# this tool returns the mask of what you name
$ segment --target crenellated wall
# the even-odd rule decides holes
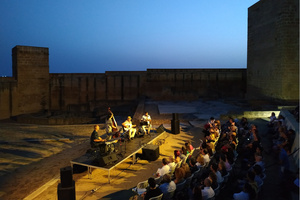
[[[79,110],[85,110],[92,111],[94,103],[98,101],[134,101],[141,97],[147,97],[156,100],[192,100],[205,97],[225,98],[235,94],[235,97],[244,97],[246,90],[246,69],[172,69],[168,70],[164,69],[149,69],[146,71],[127,71],[107,72],[104,74],[50,74],[50,110],[69,110],[71,105],[82,105]]]

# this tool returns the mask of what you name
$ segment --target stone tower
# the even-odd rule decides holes
[[[17,81],[17,89],[18,93],[15,95],[14,102],[13,115],[28,113],[33,113],[48,110],[49,106],[49,57],[48,48],[35,47],[25,46],[15,46],[12,50],[12,58],[13,76]]]
[[[247,97],[250,99],[268,98],[287,101],[299,101],[299,0],[261,0],[248,9],[248,39],[247,72]]]

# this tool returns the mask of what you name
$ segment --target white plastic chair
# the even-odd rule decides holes
[[[154,197],[153,197],[148,200],[161,200],[163,197],[163,192],[161,195]]]

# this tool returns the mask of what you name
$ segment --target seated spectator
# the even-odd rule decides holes
[[[218,172],[218,164],[214,162],[210,165],[210,168],[211,172],[215,173],[217,178],[217,183],[220,184],[224,181],[224,179],[221,174],[219,170]]]
[[[214,172],[210,172],[208,178],[210,179],[211,183],[211,185],[212,189],[216,189],[218,187],[218,183],[216,174]]]
[[[226,167],[224,161],[220,160],[218,164],[218,170],[221,174],[223,178],[225,175],[227,175],[228,171],[227,173]]]
[[[284,131],[285,130],[279,129],[279,135],[278,139],[273,141],[273,146],[274,144],[273,148],[274,152],[279,152],[280,148],[280,146],[283,146],[289,143],[288,138]]]
[[[161,184],[159,187],[164,195],[170,192],[172,192],[176,190],[176,183],[175,185],[174,181],[172,181],[170,176],[169,174],[165,174],[162,179]]]
[[[290,148],[288,144],[284,146],[279,147],[281,148],[281,150],[279,156],[279,161],[281,169],[281,172],[283,176],[284,174],[289,172],[290,168],[289,162],[288,155],[290,151]]]
[[[187,154],[190,154],[191,153],[193,148],[191,144],[189,143],[191,142],[186,142],[185,144],[185,148],[187,152]]]
[[[296,135],[294,130],[293,129],[289,129],[287,133],[288,141],[289,141],[289,145],[292,146],[294,142],[295,137]]]
[[[204,162],[204,156],[200,153],[197,157],[196,162],[197,160],[196,164],[198,168],[199,168],[203,167],[205,163]]]
[[[188,145],[189,145],[189,149],[192,151],[194,148],[191,143],[191,141],[187,141]]]
[[[219,130],[221,130],[221,124],[220,120],[215,120],[215,127]]]
[[[182,145],[181,152],[179,152],[185,156],[187,156],[188,152],[189,153],[184,145],[183,147]]]
[[[239,134],[244,135],[246,134],[246,132],[249,128],[248,122],[247,118],[243,117],[240,122],[239,127]]]
[[[193,189],[192,193],[192,197],[191,200],[203,200],[202,193],[202,189],[200,184],[198,185],[196,185]]]
[[[261,177],[262,175],[262,170],[260,166],[259,165],[255,165],[254,167],[253,165],[253,172],[255,173],[255,177],[254,179],[259,187],[261,185],[263,184],[263,181]]]
[[[263,172],[265,169],[263,160],[262,156],[256,153],[255,156],[255,161],[252,167],[252,169],[255,165],[259,165],[261,168]]]
[[[234,149],[236,149],[237,145],[237,141],[236,136],[232,135],[231,136],[230,134],[229,139],[230,144],[233,144],[234,145]]]
[[[248,182],[251,186],[257,195],[258,191],[258,186],[256,181],[255,180],[255,173],[253,171],[249,171],[247,174],[247,178]]]
[[[215,194],[213,188],[212,190],[211,184],[212,184],[210,179],[208,178],[207,177],[204,181],[204,186],[205,186],[203,190],[202,188],[202,194],[203,200],[206,200],[210,198],[214,197]]]
[[[225,154],[227,159],[231,166],[234,162],[234,158],[235,156],[233,148],[232,149],[231,145],[228,145],[228,148],[226,153]]]
[[[229,162],[228,163],[228,159],[227,159],[225,154],[221,154],[220,157],[220,161],[223,161],[225,165],[227,172],[231,170],[231,166]]]
[[[176,150],[174,152],[174,160],[175,164],[181,163],[179,162],[182,160],[180,156],[181,156],[180,151]]]
[[[183,168],[176,168],[175,171],[175,178],[174,183],[177,184],[178,184],[184,181],[185,173],[185,172]]]
[[[144,200],[149,200],[150,198],[158,196],[162,194],[162,192],[160,188],[156,187],[156,183],[154,178],[149,178],[148,181],[149,186],[149,190],[146,191],[148,192],[145,192],[140,196],[143,197]]]
[[[166,158],[164,158],[163,157],[162,162],[163,167],[158,169],[156,173],[156,177],[159,177],[164,175],[165,174],[169,173],[170,171],[170,167],[168,166],[168,162]]]
[[[196,164],[197,161],[196,161],[195,157],[191,157],[190,161],[189,159],[189,164],[190,170],[192,174],[197,171],[198,171],[198,166]]]
[[[204,165],[208,165],[208,164],[210,161],[210,157],[207,151],[207,149],[202,149],[201,154],[203,155]]]
[[[247,200],[254,199],[255,195],[256,196],[254,191],[252,187],[251,187],[249,183],[246,183],[243,188],[243,190],[239,193],[234,193],[233,195],[233,199],[236,200]]]
[[[181,167],[183,170],[184,168],[185,174],[185,178],[184,176],[185,179],[191,176],[192,173],[191,173],[189,165],[187,163],[183,163]]]
[[[169,157],[169,161],[168,165],[170,168],[170,172],[174,172],[175,170],[176,164],[173,157],[171,156]]]

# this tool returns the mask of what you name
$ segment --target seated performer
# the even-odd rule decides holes
[[[90,141],[91,147],[100,147],[101,145],[105,145],[105,141],[107,140],[101,138],[98,134],[99,128],[100,130],[99,125],[94,125],[94,130],[91,135]]]
[[[128,132],[129,139],[133,140],[132,139],[134,138],[136,131],[135,126],[136,128],[136,125],[132,125],[132,121],[130,120],[133,119],[129,116],[128,116],[126,121],[123,122],[122,125],[125,132]]]
[[[144,112],[146,113],[142,116],[140,124],[142,127],[145,133],[147,133],[149,136],[151,129],[151,118],[148,112]],[[146,130],[147,127],[147,132]]]

